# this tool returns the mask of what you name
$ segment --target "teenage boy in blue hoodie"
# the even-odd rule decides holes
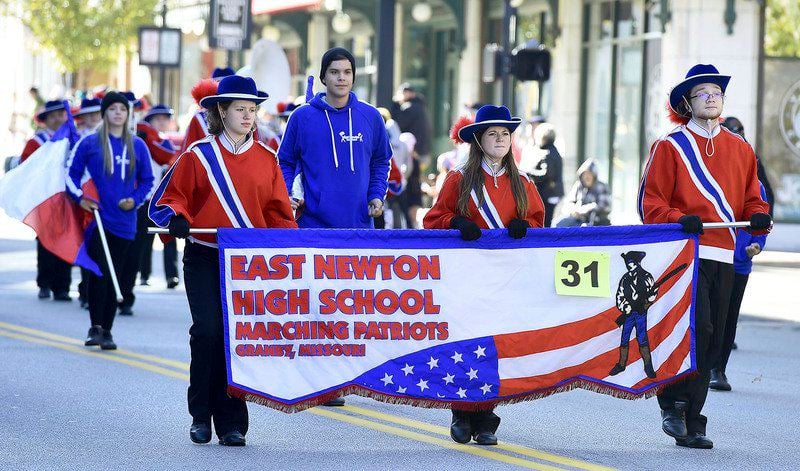
[[[382,117],[376,108],[359,100],[352,91],[355,74],[355,61],[351,53],[344,48],[336,47],[327,51],[322,58],[320,79],[326,87],[326,92],[317,94],[309,103],[294,110],[289,119],[278,153],[281,168],[289,193],[296,174],[302,172],[302,183],[304,190],[304,208],[297,222],[300,228],[373,228],[372,218],[382,214],[388,183],[391,153],[389,141]]]

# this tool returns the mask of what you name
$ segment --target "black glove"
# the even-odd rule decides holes
[[[693,215],[686,215],[679,218],[678,223],[680,223],[684,232],[692,234],[704,234],[702,222],[699,216]]]
[[[756,213],[750,216],[750,225],[751,229],[758,230],[765,230],[769,229],[772,223],[772,219],[769,214],[763,213]]]
[[[527,220],[519,219],[512,219],[508,225],[508,234],[511,238],[515,239],[519,239],[523,238],[527,234],[527,230],[530,226]]]
[[[173,217],[172,216],[168,226],[170,236],[171,235],[178,238],[185,238],[189,236],[190,232],[189,233],[190,227],[189,222],[182,215],[178,215]]]
[[[461,238],[466,241],[477,240],[481,235],[481,231],[477,224],[461,216],[455,216],[452,220],[450,226],[453,229],[458,229],[461,233]]]

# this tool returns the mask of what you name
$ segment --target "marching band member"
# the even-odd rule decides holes
[[[128,124],[130,103],[126,97],[117,92],[112,91],[105,94],[101,106],[102,123],[96,132],[83,137],[74,147],[68,162],[67,193],[86,211],[98,210],[103,223],[111,259],[118,278],[122,278],[123,262],[136,234],[137,214],[135,209],[144,202],[153,185],[153,176],[149,153],[144,142],[129,131]],[[100,266],[103,276],[89,272],[87,292],[91,323],[85,346],[99,345],[104,350],[116,349],[111,332],[117,306],[116,297],[99,232],[95,231],[89,244],[89,254]],[[84,195],[81,187],[83,176],[87,170],[99,194],[99,201],[94,201]]]
[[[191,360],[188,405],[193,421],[190,431],[190,439],[197,444],[210,442],[212,418],[221,444],[228,446],[244,446],[248,425],[247,407],[244,401],[228,395],[220,292],[219,256],[214,235],[201,234],[189,236],[189,226],[204,228],[233,227],[278,228],[296,228],[284,181],[274,153],[261,143],[253,139],[257,106],[267,98],[267,94],[258,90],[253,79],[234,75],[225,78],[220,82],[217,94],[203,98],[199,104],[207,109],[210,136],[191,145],[169,170],[159,186],[150,204],[149,216],[159,227],[168,227],[172,236],[189,239],[184,254],[184,276],[186,291],[193,322],[190,331]],[[220,172],[231,178],[216,178]]]
[[[481,229],[507,228],[509,236],[516,239],[523,238],[529,227],[542,227],[544,219],[544,206],[533,182],[522,172],[518,171],[511,149],[511,134],[522,121],[517,117],[512,118],[509,110],[504,106],[485,105],[477,113],[475,123],[450,131],[454,140],[470,143],[469,158],[462,168],[448,174],[436,203],[426,215],[422,223],[425,229],[459,229],[463,240],[477,240],[481,235]],[[476,412],[460,409],[455,405],[452,411],[451,438],[458,443],[468,443],[472,438],[480,445],[497,445],[495,433],[501,420],[491,409]]]
[[[37,237],[37,284],[39,288],[38,299],[50,299],[51,293],[55,301],[71,301],[69,294],[71,282],[71,265],[60,258],[45,248]],[[20,165],[42,145],[49,140],[62,124],[66,123],[67,117],[64,101],[59,100],[47,101],[44,109],[38,113],[37,119],[45,123],[45,129],[36,132],[32,138],[27,142],[21,154]]]
[[[100,111],[101,109],[101,103],[100,99],[94,98],[84,98],[81,102],[80,108],[74,115],[76,122],[76,126],[79,132],[82,136],[93,132],[102,120]]]
[[[649,159],[644,170],[638,197],[640,217],[645,224],[662,223],[680,223],[685,232],[700,234],[699,263],[695,308],[697,375],[667,387],[657,396],[662,413],[662,428],[679,446],[710,449],[714,443],[706,437],[707,418],[701,413],[708,391],[710,370],[716,363],[722,343],[734,275],[733,259],[736,238],[734,229],[703,230],[703,222],[729,222],[749,220],[751,229],[758,231],[770,229],[772,223],[767,204],[761,200],[755,155],[751,147],[739,136],[721,127],[718,122],[724,103],[725,91],[731,77],[720,73],[712,64],[697,64],[689,70],[684,80],[671,89],[669,100],[671,112],[685,123],[652,145]]]

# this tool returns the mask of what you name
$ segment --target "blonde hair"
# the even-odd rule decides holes
[[[102,122],[98,127],[96,132],[100,138],[100,144],[102,148],[104,167],[105,174],[113,174],[113,167],[114,163],[110,145],[107,114],[103,114]],[[128,168],[128,176],[132,178],[135,174],[136,157],[133,145],[133,136],[129,129],[128,124],[130,117],[129,112],[123,125],[122,137],[123,143],[127,150],[127,155],[129,159]]]

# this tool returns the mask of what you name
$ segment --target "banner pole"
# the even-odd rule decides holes
[[[750,222],[746,221],[740,221],[738,222],[726,223],[722,222],[706,223],[702,223],[703,229],[736,228],[745,228],[750,227]]]
[[[193,228],[188,231],[193,234],[216,234],[218,229],[214,228]],[[148,227],[147,232],[149,234],[162,234],[169,235],[169,229],[167,228],[152,227]]]
[[[98,228],[106,259],[115,292],[117,303],[122,303],[123,299],[115,270],[103,226],[101,218],[97,209],[94,209],[93,211]]]

